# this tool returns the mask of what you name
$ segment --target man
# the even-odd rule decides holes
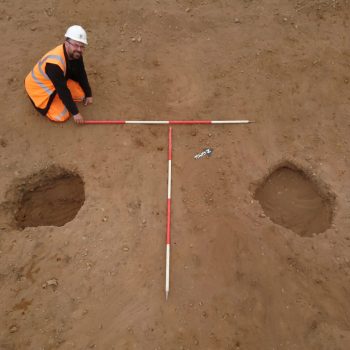
[[[83,51],[87,44],[87,36],[85,31],[81,26],[73,25],[66,30],[65,38],[65,42],[47,53],[42,58],[28,75],[25,80],[25,88],[32,102],[37,110],[43,115],[56,122],[64,122],[72,115],[76,123],[80,124],[84,122],[84,118],[80,113],[75,102],[83,102],[85,106],[90,105],[93,101],[91,90],[88,80],[83,61]]]

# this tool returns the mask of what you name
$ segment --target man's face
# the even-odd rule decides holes
[[[84,48],[85,50],[85,45],[79,42],[70,39],[66,41],[67,43],[66,48],[68,56],[71,59],[79,59],[82,55]]]

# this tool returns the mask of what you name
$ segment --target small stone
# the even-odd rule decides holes
[[[51,279],[47,281],[42,285],[42,289],[43,287],[44,289],[48,287],[48,286],[52,286],[55,290],[57,288],[58,284],[58,283],[57,279]]]
[[[12,325],[12,327],[11,325],[9,329],[10,333],[14,333],[18,331],[18,327],[16,325]]]
[[[129,247],[125,246],[122,248],[124,252],[128,252],[129,251]]]
[[[222,317],[224,320],[228,318],[229,317],[229,313],[225,313]]]
[[[239,18],[235,18],[234,21],[236,23],[241,23]]]
[[[137,41],[139,44],[142,40],[142,37],[140,36],[137,37]]]
[[[44,10],[47,15],[47,16],[51,17],[53,15],[54,9],[52,8],[46,8],[48,9],[44,9]]]
[[[33,26],[29,29],[32,31],[36,31],[37,27]]]
[[[105,222],[107,222],[108,218],[106,217],[107,216],[103,217],[102,221]]]
[[[54,278],[51,280],[49,280],[46,282],[48,286],[58,286],[58,281]]]
[[[186,8],[185,10],[187,13],[191,11],[191,8]]]

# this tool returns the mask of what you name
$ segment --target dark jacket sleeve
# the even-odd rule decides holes
[[[82,88],[84,92],[86,97],[91,97],[92,95],[91,87],[90,86],[85,69],[83,58],[84,57],[79,58],[81,59],[69,61],[72,67],[72,74],[71,78],[79,83]]]
[[[67,86],[63,71],[61,69],[58,65],[51,63],[47,63],[45,69],[46,73],[52,82],[60,98],[68,110],[73,116],[79,113],[79,111],[73,99],[70,91]]]

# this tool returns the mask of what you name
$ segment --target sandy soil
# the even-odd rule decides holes
[[[345,0],[248,0],[80,1],[54,0],[46,1],[2,0],[0,4],[1,54],[0,202],[0,349],[213,349],[282,350],[291,349],[350,349],[350,260],[349,93],[350,67],[349,2]],[[167,175],[167,126],[76,126],[71,120],[63,125],[54,124],[37,114],[25,96],[22,80],[42,55],[61,42],[66,28],[77,22],[88,29],[89,45],[84,56],[94,95],[94,105],[80,110],[86,119],[252,119],[255,124],[230,126],[174,126],[171,291],[167,303],[164,294]],[[326,231],[310,237],[303,237],[269,219],[255,196],[256,189],[278,165],[288,161],[309,175],[310,179],[334,196],[333,221]],[[15,228],[16,199],[33,175],[58,167],[82,176],[86,200],[74,219],[62,226]],[[212,157],[194,159],[206,146],[213,149]]]

